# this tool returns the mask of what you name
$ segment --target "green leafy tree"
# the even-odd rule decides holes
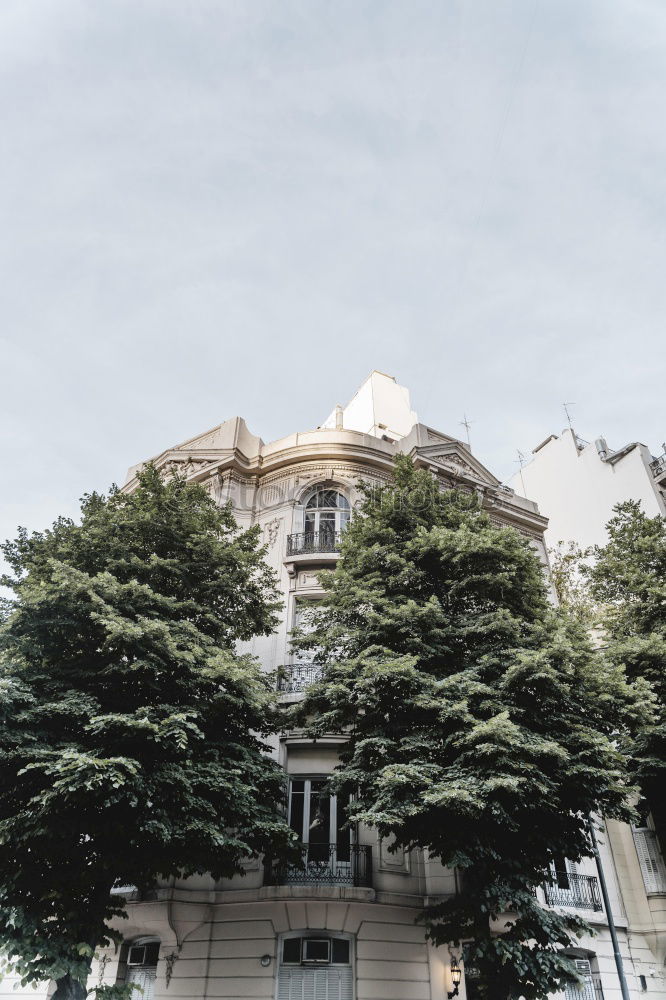
[[[229,508],[219,508],[202,487],[177,479],[165,483],[151,465],[142,472],[134,493],[91,494],[83,498],[80,524],[61,518],[45,533],[21,534],[3,547],[14,576],[5,580],[14,590],[0,632],[0,948],[12,957],[24,983],[50,978],[57,981],[56,1000],[83,998],[94,949],[113,938],[107,922],[123,912],[123,901],[109,895],[113,885],[150,886],[156,879],[208,871],[218,878],[240,872],[242,859],[269,850],[273,856],[286,849],[293,836],[278,816],[284,777],[265,751],[263,738],[273,727],[271,692],[253,657],[236,653],[236,643],[273,630],[278,606],[272,571],[265,565],[256,530],[239,531]]]
[[[592,628],[596,624],[598,612],[596,604],[592,596],[587,571],[589,567],[592,549],[583,549],[574,542],[565,543],[561,541],[555,546],[549,549],[550,575],[559,608],[564,614],[572,617],[582,624]]]
[[[652,693],[654,710],[637,732],[632,755],[635,775],[644,795],[644,808],[652,813],[662,846],[666,845],[666,683],[666,520],[660,516],[648,517],[635,500],[615,506],[615,515],[608,524],[609,544],[595,550],[596,562],[589,573],[594,597],[604,605],[603,623],[608,641],[607,654],[614,663],[623,665],[629,677],[646,683]]]
[[[559,619],[549,608],[541,563],[527,542],[513,528],[493,526],[474,493],[441,490],[431,476],[400,457],[393,482],[380,488],[366,486],[361,507],[346,532],[336,572],[322,577],[327,595],[296,644],[314,650],[323,667],[322,681],[311,688],[296,717],[315,735],[338,730],[349,734],[333,784],[353,796],[349,821],[366,823],[407,849],[420,846],[460,873],[460,891],[425,912],[429,935],[437,942],[464,942],[466,962],[480,970],[479,995],[496,1000],[545,997],[576,978],[572,964],[561,951],[587,927],[582,920],[542,908],[534,894],[554,863],[591,854],[587,815],[628,816],[624,761],[613,742],[634,702],[620,669],[606,669],[587,640],[585,629],[571,618]],[[505,914],[504,933],[496,934],[491,921]]]

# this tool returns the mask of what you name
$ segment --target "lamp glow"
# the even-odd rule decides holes
[[[446,992],[449,1000],[459,995],[459,987],[462,977],[462,971],[456,956],[451,956],[450,967],[450,973],[453,986],[453,991]]]

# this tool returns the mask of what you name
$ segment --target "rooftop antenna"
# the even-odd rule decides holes
[[[470,432],[471,424],[468,420],[466,413],[463,414],[464,418],[460,423],[460,425],[465,427],[466,430],[467,442],[471,450]]]
[[[566,415],[569,428],[572,432],[574,431],[571,420],[571,415],[570,415],[568,407],[575,405],[575,403],[562,403],[563,407],[565,410]]]
[[[523,496],[527,498],[522,469],[526,463],[526,458],[523,452],[519,449],[517,449],[518,461],[520,467],[519,471],[521,483],[523,491]]]

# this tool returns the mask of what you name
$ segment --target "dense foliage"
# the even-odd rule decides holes
[[[236,642],[273,631],[277,606],[273,574],[264,563],[256,530],[239,531],[229,508],[219,509],[202,487],[176,479],[165,483],[153,467],[146,468],[133,494],[88,495],[83,500],[80,525],[63,518],[42,534],[22,533],[3,548],[14,574],[7,582],[15,591],[0,631],[0,948],[16,958],[16,966],[26,982],[49,978],[58,980],[58,997],[81,996],[94,948],[109,939],[108,921],[123,908],[109,896],[113,884],[146,887],[159,878],[208,871],[218,878],[240,872],[242,859],[268,851],[278,857],[293,835],[278,818],[283,789],[283,774],[264,751],[263,737],[272,727],[272,695],[253,658],[235,652]]]
[[[334,783],[339,790],[353,794],[350,821],[366,823],[407,849],[417,845],[460,873],[460,892],[429,909],[425,916],[431,937],[439,943],[464,941],[466,961],[480,970],[479,995],[496,1000],[543,998],[576,977],[563,950],[585,926],[578,918],[543,909],[533,891],[547,878],[550,866],[566,857],[574,861],[591,853],[587,820],[590,813],[627,817],[625,766],[614,740],[632,706],[632,692],[619,668],[608,669],[593,649],[577,620],[554,615],[548,602],[542,567],[530,544],[512,528],[493,526],[475,494],[441,489],[427,471],[416,471],[406,457],[396,463],[394,481],[383,487],[366,488],[362,506],[346,531],[338,567],[324,579],[327,595],[297,643],[324,664],[323,680],[309,691],[299,717],[316,733],[346,730],[350,733]],[[509,914],[503,934],[496,934],[491,918]]]
[[[590,573],[593,595],[603,606],[603,623],[606,635],[608,657],[616,664],[621,664],[630,678],[646,682],[654,696],[654,712],[637,732],[633,749],[633,766],[644,797],[644,808],[652,813],[662,844],[666,844],[666,522],[661,516],[649,517],[642,511],[638,502],[629,501],[617,506],[615,515],[607,527],[609,540],[606,546],[595,550],[596,559]]]
[[[589,628],[593,628],[598,623],[598,609],[590,591],[588,574],[592,549],[583,549],[574,542],[560,542],[554,547],[549,549],[550,575],[557,602],[557,606],[564,615],[571,617]]]

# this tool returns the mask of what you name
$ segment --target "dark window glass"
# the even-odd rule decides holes
[[[344,495],[334,490],[325,489],[317,492],[310,497],[306,505],[307,509],[317,508],[318,509],[336,509],[349,510],[350,504]]]
[[[337,796],[337,818],[336,841],[336,850],[338,862],[350,862],[350,828],[344,828],[347,819],[348,797]]]
[[[301,840],[303,836],[304,808],[304,781],[292,782],[291,790],[290,813],[290,826],[297,834]]]
[[[332,962],[336,964],[349,964],[350,960],[350,954],[349,941],[342,939],[332,939]]]
[[[326,962],[330,961],[330,942],[326,939],[305,939],[304,944],[304,961]]]
[[[148,943],[145,947],[145,957],[144,962],[148,965],[155,965],[158,963],[159,949],[159,942],[152,943]]]
[[[565,857],[557,857],[554,862],[555,874],[556,882],[559,888],[566,890],[570,889],[570,882]]]
[[[283,963],[288,964],[300,964],[301,958],[301,938],[288,938],[283,940]]]
[[[320,532],[324,533],[328,537],[333,537],[336,529],[336,516],[334,512],[330,511],[331,512],[324,512],[320,514],[319,527]]]
[[[311,857],[314,861],[315,856],[312,852],[317,851],[317,860],[327,860],[330,838],[330,797],[323,792],[326,783],[322,781],[311,781],[309,842],[311,851]]]

